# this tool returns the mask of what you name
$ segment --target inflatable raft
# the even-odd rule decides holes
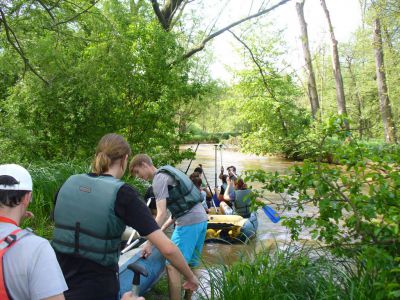
[[[119,261],[119,270],[120,292],[120,298],[124,293],[132,290],[132,282],[134,275],[133,271],[127,268],[130,264],[136,263],[142,267],[148,272],[147,277],[140,275],[140,283],[138,287],[139,295],[143,295],[151,289],[154,284],[156,284],[163,274],[165,267],[165,259],[158,250],[157,248],[153,247],[152,254],[144,260],[141,256],[141,248],[136,248],[129,251],[121,255]]]
[[[227,215],[211,214],[209,215],[206,238],[205,242],[208,243],[216,242],[223,243],[247,243],[250,239],[254,237],[257,231],[258,225],[257,212],[252,212],[248,218],[244,218],[238,215]]]

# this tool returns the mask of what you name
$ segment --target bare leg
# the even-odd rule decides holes
[[[168,277],[169,293],[169,299],[172,300],[181,300],[181,276],[178,270],[171,265],[167,265],[166,268]]]

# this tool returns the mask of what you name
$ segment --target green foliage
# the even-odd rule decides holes
[[[308,299],[383,299],[375,285],[379,280],[380,275],[376,273],[370,273],[365,269],[355,270],[353,260],[346,260],[333,257],[326,251],[297,248],[292,244],[273,250],[264,250],[249,257],[243,256],[242,260],[231,265],[220,264],[207,268],[210,275],[208,282],[211,295],[202,299]]]
[[[263,183],[263,189],[279,193],[287,192],[290,196],[283,198],[282,207],[289,210],[295,209],[299,213],[296,217],[286,218],[283,223],[289,227],[293,239],[297,239],[304,227],[310,227],[312,237],[331,247],[333,253],[356,258],[357,268],[364,269],[367,273],[376,274],[376,282],[374,287],[379,299],[385,298],[397,293],[399,289],[398,256],[400,245],[399,219],[400,215],[400,171],[399,167],[400,159],[399,145],[370,145],[348,137],[345,131],[338,130],[341,122],[337,122],[333,119],[323,131],[322,139],[317,155],[332,154],[336,165],[330,165],[319,160],[315,161],[305,160],[303,164],[296,165],[287,175],[267,173],[262,171],[250,172],[247,180],[254,181],[259,181]],[[318,208],[318,213],[314,215],[303,214],[305,206]]]
[[[0,64],[0,72],[4,76],[0,91],[0,119],[2,126],[0,133],[0,151],[7,154],[9,159],[26,161],[46,159],[85,159],[91,155],[97,142],[104,133],[116,132],[125,136],[131,144],[134,153],[146,152],[157,157],[158,161],[177,162],[191,154],[178,152],[181,139],[179,119],[175,117],[184,103],[194,103],[213,88],[213,83],[207,79],[190,77],[194,67],[185,61],[172,66],[171,62],[180,57],[183,51],[178,42],[177,34],[164,31],[153,18],[151,6],[144,4],[134,16],[125,3],[109,0],[90,8],[90,13],[83,14],[69,22],[62,23],[73,15],[73,5],[63,1],[53,12],[54,21],[41,6],[35,5],[28,7],[14,3],[9,4],[8,24],[14,31],[20,44],[27,49],[25,54],[32,66],[39,67],[41,76],[47,80],[48,85],[31,72],[22,73],[21,59],[8,42],[1,45],[0,60],[20,62],[13,64]],[[81,1],[81,7],[91,6],[90,1]]]

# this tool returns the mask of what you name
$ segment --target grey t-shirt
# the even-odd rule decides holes
[[[152,184],[155,197],[157,202],[163,199],[167,199],[169,195],[168,190],[168,185],[175,186],[176,182],[174,178],[168,174],[162,173],[158,173],[154,176]],[[183,226],[195,224],[206,221],[209,219],[201,203],[198,203],[193,207],[184,215],[176,219],[176,226]]]
[[[53,249],[50,244],[46,239],[31,234],[22,238],[6,252],[3,258],[4,273],[5,283],[12,299],[25,300],[37,300],[61,294],[68,289],[64,278]],[[0,223],[0,238],[2,239],[13,231],[19,228],[13,224],[5,223]]]

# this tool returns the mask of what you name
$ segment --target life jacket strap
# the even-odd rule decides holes
[[[7,300],[11,298],[8,292],[6,287],[5,282],[3,267],[3,258],[5,253],[23,237],[31,233],[31,232],[27,230],[22,230],[20,227],[9,234],[4,238],[0,240],[0,299],[3,300]]]

